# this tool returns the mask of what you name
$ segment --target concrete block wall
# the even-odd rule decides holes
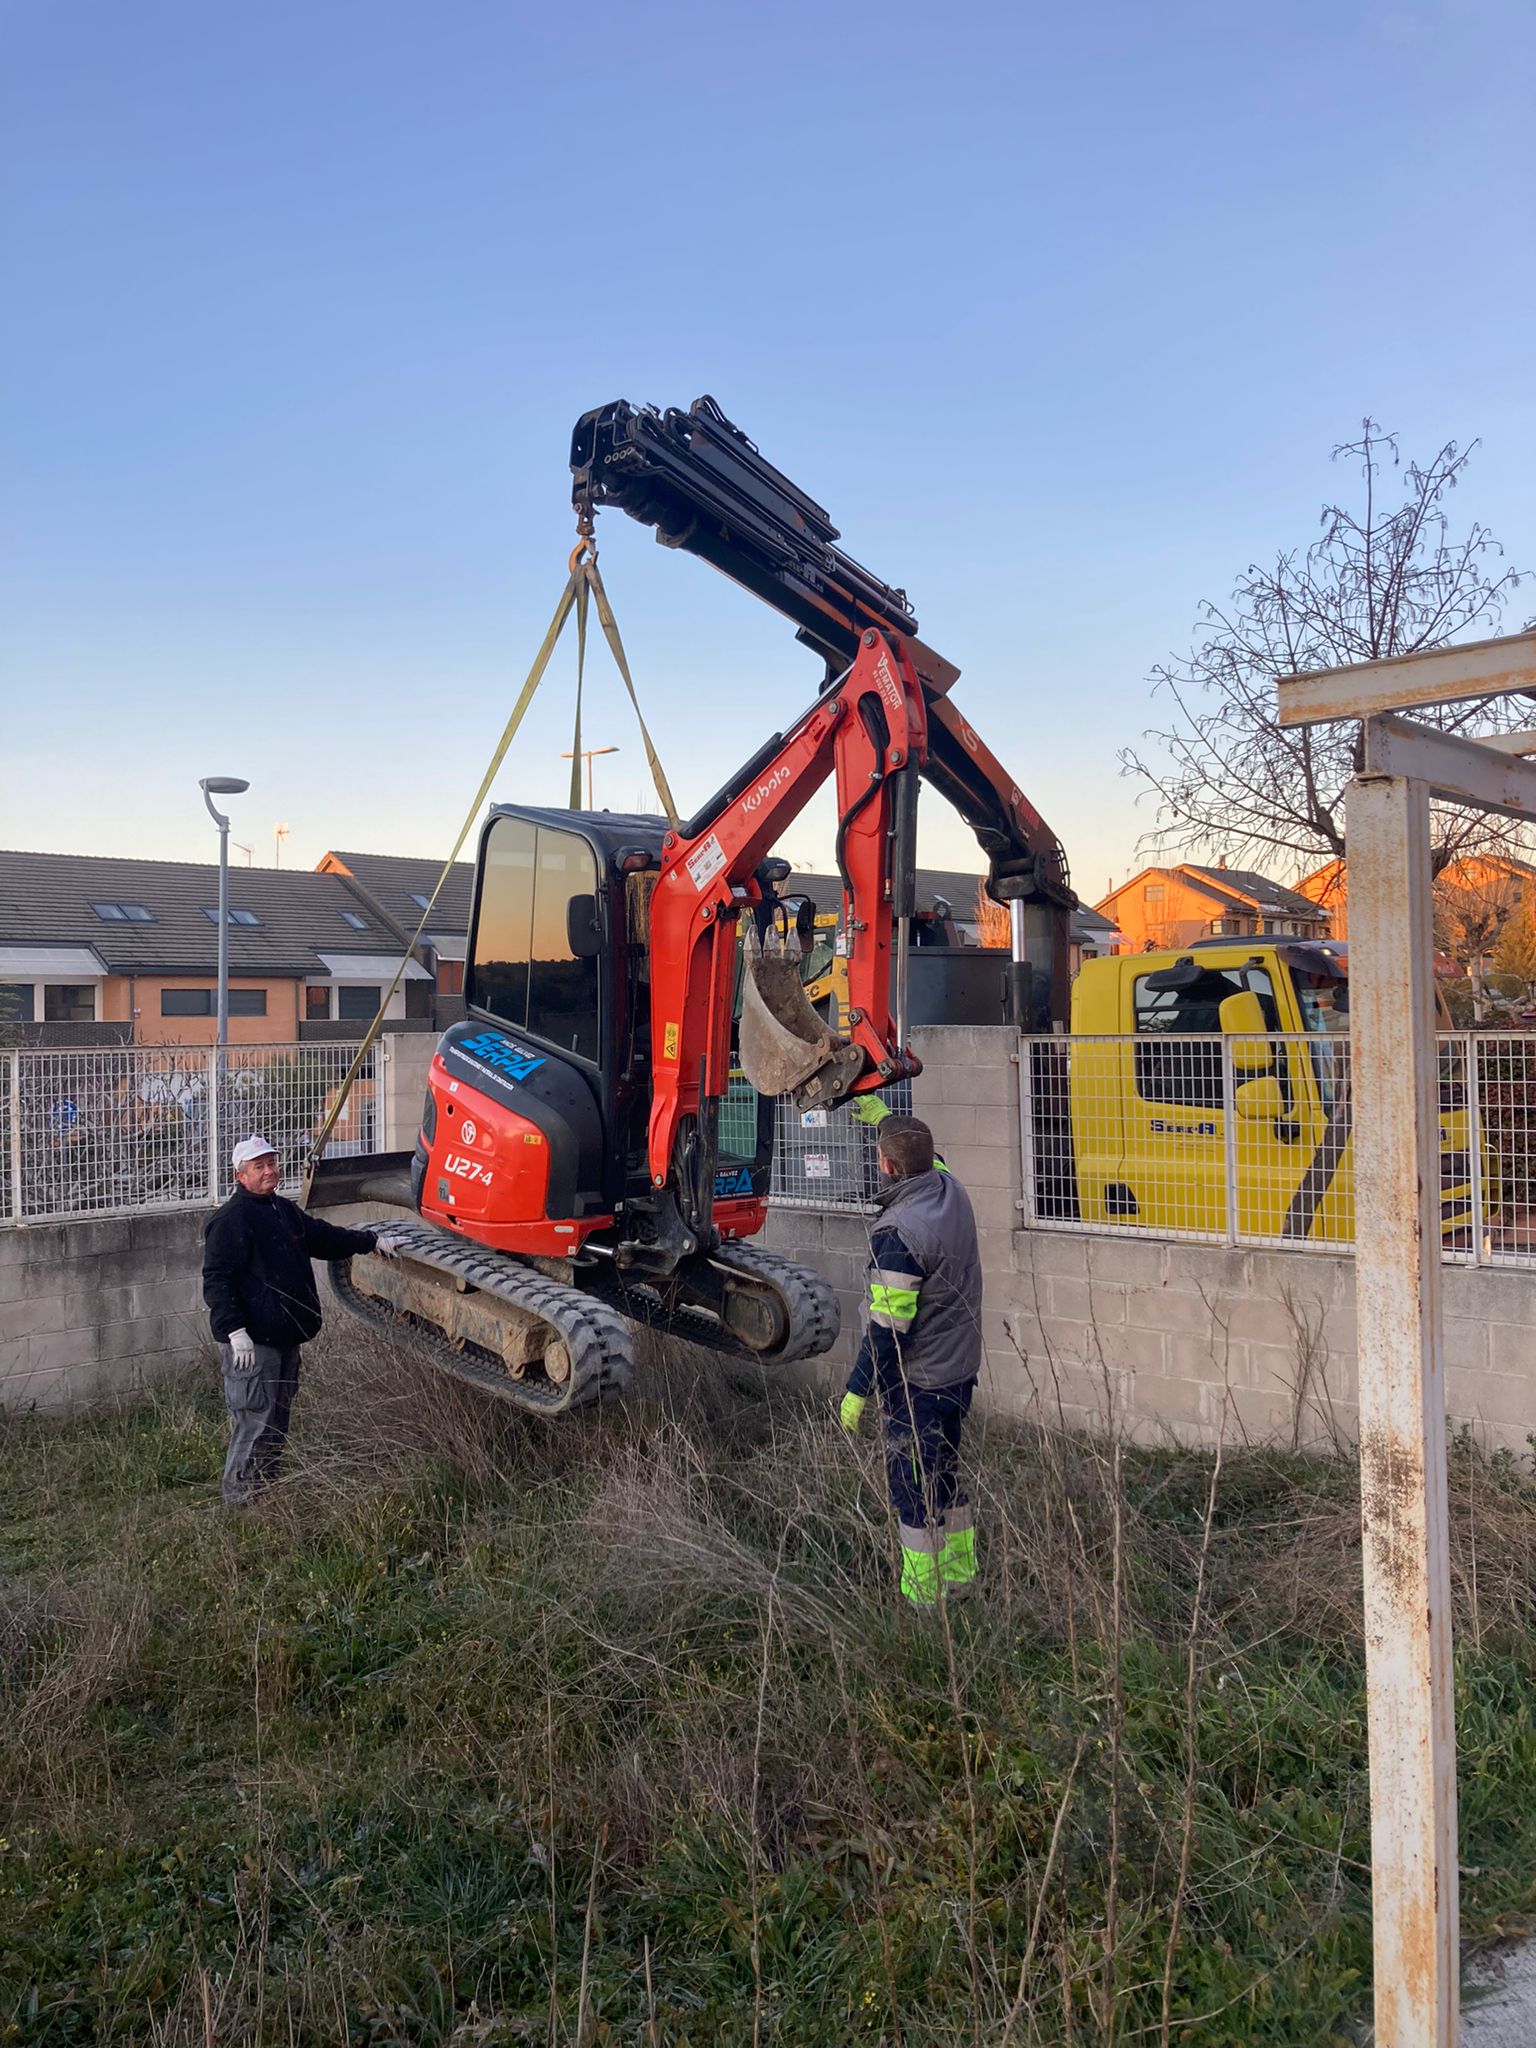
[[[0,1229],[0,1406],[10,1409],[66,1410],[140,1390],[153,1378],[186,1368],[204,1355],[206,1325],[200,1297],[201,1227],[206,1212],[185,1210]]]
[[[376,1143],[382,1151],[410,1150],[416,1142],[431,1061],[436,1049],[436,1036],[431,1033],[409,1034],[401,1032],[381,1034],[378,1062],[379,1081],[376,1087],[380,1104],[380,1129]]]

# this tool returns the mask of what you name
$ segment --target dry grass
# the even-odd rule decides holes
[[[844,1439],[820,1403],[654,1346],[634,1399],[552,1428],[527,1421],[344,1329],[312,1353],[287,1476],[258,1512],[234,1517],[216,1503],[220,1423],[205,1390],[164,1391],[140,1412],[54,1428],[12,1423],[0,1443],[0,1480],[18,1510],[0,1540],[0,1663],[11,1706],[0,1740],[10,1848],[0,1872],[21,1959],[0,2002],[0,2040],[186,2044],[580,2041],[961,2043],[1348,2041],[1364,1999],[1366,1821],[1356,1482],[1350,1465],[1247,1450],[1214,1458],[985,1422],[972,1435],[986,1558],[984,1606],[935,1628],[891,1596],[893,1537],[874,1445]],[[1536,1741],[1532,1737],[1533,1484],[1522,1467],[1460,1447],[1452,1461],[1470,1927],[1536,1908]]]

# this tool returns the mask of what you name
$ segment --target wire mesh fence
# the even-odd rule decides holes
[[[1346,1034],[1178,1035],[1153,1031],[1121,1036],[1026,1038],[1021,1045],[1020,1102],[1025,1220],[1035,1228],[1115,1232],[1303,1250],[1346,1251],[1354,1244],[1354,1191],[1350,1046]],[[1454,1033],[1439,1038],[1438,1104],[1442,1243],[1448,1259],[1536,1268],[1536,1036]]]
[[[880,1186],[875,1129],[854,1119],[847,1107],[799,1112],[787,1097],[776,1101],[775,1151],[770,1200],[782,1206],[834,1210],[859,1210],[873,1203]],[[902,1080],[880,1091],[894,1113],[911,1114],[911,1082]]]
[[[237,1139],[258,1131],[272,1143],[284,1165],[291,1192],[310,1137],[331,1104],[357,1048],[328,1043],[228,1048],[178,1047],[11,1050],[0,1062],[0,1224],[204,1203],[222,1199],[231,1185],[230,1153]],[[374,1090],[370,1056],[342,1116],[330,1149],[355,1153],[372,1149],[374,1128]]]
[[[238,1139],[257,1131],[272,1143],[285,1167],[284,1190],[293,1193],[311,1137],[327,1114],[356,1051],[354,1043],[312,1043],[227,1048],[221,1064],[216,1047],[150,1047],[14,1050],[0,1053],[0,1225],[217,1202],[232,1186],[231,1152]],[[872,1203],[879,1184],[874,1132],[841,1109],[800,1114],[786,1098],[776,1102],[771,1200],[799,1207],[856,1210]],[[373,1053],[365,1060],[327,1147],[330,1157],[367,1153],[381,1145]],[[756,1149],[757,1096],[739,1077],[721,1111],[721,1150],[750,1159]],[[909,1082],[884,1091],[894,1110],[911,1109]]]

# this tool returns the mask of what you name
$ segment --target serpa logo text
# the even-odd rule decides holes
[[[749,1195],[753,1192],[750,1172],[747,1168],[717,1171],[714,1181],[714,1194],[717,1199],[739,1195]]]
[[[482,1031],[473,1036],[458,1041],[458,1050],[475,1057],[510,1079],[525,1080],[546,1062],[545,1057],[533,1055],[493,1032]]]
[[[790,771],[786,765],[776,770],[770,778],[759,785],[754,792],[742,800],[741,807],[743,813],[749,815],[762,805],[765,799],[790,779]]]

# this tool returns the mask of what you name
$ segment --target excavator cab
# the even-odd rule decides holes
[[[466,1018],[445,1033],[432,1064],[427,1108],[412,1170],[414,1203],[423,1217],[502,1250],[537,1256],[563,1256],[651,1198],[647,1148],[652,1049],[649,914],[666,825],[657,817],[500,805],[482,832],[466,965]],[[715,1171],[715,1194],[722,1205],[766,1200],[772,1153],[772,1103],[759,1101],[747,1124],[733,1116]]]

